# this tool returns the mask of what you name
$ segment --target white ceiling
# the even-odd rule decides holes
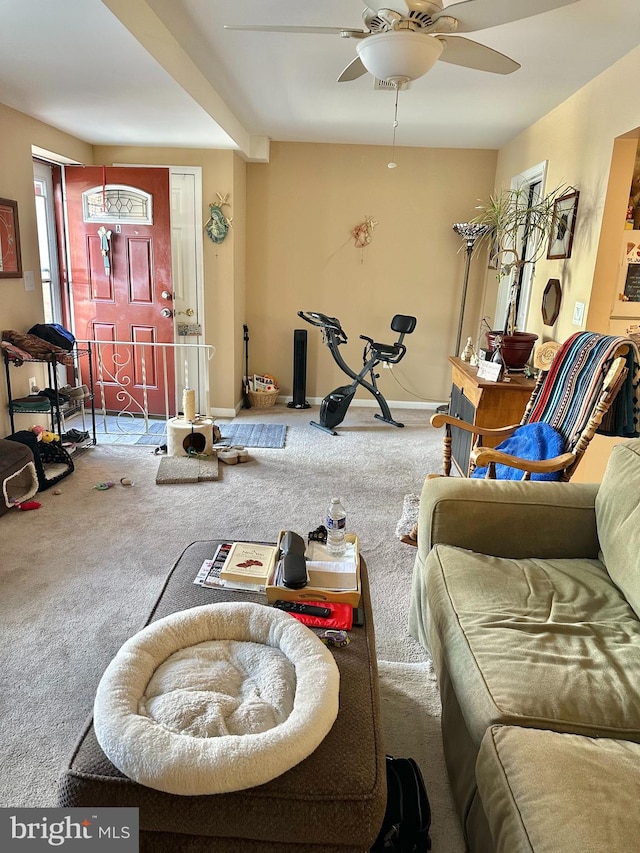
[[[239,149],[250,160],[268,157],[268,139],[311,142],[391,144],[394,91],[374,91],[372,77],[368,74],[352,82],[337,84],[336,77],[355,56],[355,41],[334,35],[239,32],[224,30],[224,24],[302,25],[362,28],[361,0],[54,0],[0,0],[0,101],[91,143]],[[396,142],[398,146],[498,148],[640,43],[640,0],[579,0],[571,5],[518,22],[476,32],[470,37],[513,57],[523,68],[508,76],[487,74],[442,62],[400,94]]]

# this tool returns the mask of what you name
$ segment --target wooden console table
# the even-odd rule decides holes
[[[449,406],[449,413],[471,424],[487,428],[497,428],[519,423],[535,385],[535,380],[526,378],[523,374],[515,373],[509,374],[508,380],[494,381],[477,378],[477,369],[457,357],[448,357],[452,367],[452,387]],[[452,460],[462,475],[467,477],[473,435],[462,430],[452,427]],[[496,442],[484,439],[485,446],[495,446]]]

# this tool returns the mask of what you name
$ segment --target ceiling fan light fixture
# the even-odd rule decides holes
[[[369,72],[379,79],[395,84],[417,79],[427,73],[439,58],[444,48],[444,43],[435,37],[406,30],[383,32],[356,42],[356,49],[362,63]]]

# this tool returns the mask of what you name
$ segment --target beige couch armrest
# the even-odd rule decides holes
[[[514,558],[531,557],[552,558],[597,557],[599,549],[594,506],[598,485],[556,482],[487,480],[455,478],[426,479],[421,495],[418,528],[419,555],[423,561],[433,545],[439,543],[457,546],[484,554]]]

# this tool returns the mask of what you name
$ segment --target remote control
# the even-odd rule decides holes
[[[293,602],[282,600],[278,600],[273,604],[277,608],[287,612],[319,617],[326,618],[331,615],[331,608],[307,604],[299,602]]]

